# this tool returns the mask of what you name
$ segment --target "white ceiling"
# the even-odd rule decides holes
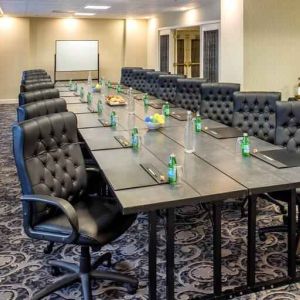
[[[62,13],[53,13],[54,10],[59,11],[90,12],[96,12],[96,18],[114,18],[137,17],[150,17],[159,13],[175,11],[181,11],[205,5],[217,0],[88,0],[10,0],[0,0],[0,6],[3,10],[5,14],[15,16],[55,17],[65,17],[72,14]],[[100,11],[84,10],[85,5],[108,5],[112,7],[108,10]]]

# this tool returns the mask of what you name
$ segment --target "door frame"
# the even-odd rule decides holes
[[[210,25],[214,26],[218,25],[219,35],[219,64],[220,62],[221,43],[220,34],[220,20],[213,20],[211,21],[199,22],[187,25],[178,25],[163,27],[158,28],[157,31],[158,29],[157,35],[158,41],[157,46],[158,44],[157,52],[158,50],[157,60],[156,65],[157,63],[157,69],[161,68],[160,67],[160,35],[170,34],[169,35],[169,72],[173,73],[174,75],[175,69],[173,65],[175,60],[175,52],[174,35],[177,28],[186,28],[199,26],[200,28],[200,75],[202,78],[203,74],[203,57],[202,52],[203,54],[202,37],[202,27],[207,28],[205,27],[206,25],[208,29]],[[220,75],[220,67],[219,69],[219,77]],[[202,67],[202,72],[201,70]]]
[[[221,39],[220,32],[221,34],[220,28],[221,30],[220,22],[212,24],[205,24],[201,26],[200,27],[200,72],[200,77],[203,78],[204,74],[204,32],[207,31],[218,30],[218,78],[220,78],[221,72],[220,73],[221,55]]]

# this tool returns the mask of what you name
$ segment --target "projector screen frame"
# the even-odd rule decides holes
[[[56,40],[55,42],[55,46],[54,65],[54,83],[58,82],[57,81],[56,78],[56,74],[59,73],[63,73],[88,72],[97,72],[97,80],[98,82],[100,78],[100,74],[99,61],[100,63],[99,54],[99,40]],[[97,42],[97,47],[98,51],[97,58],[97,70],[83,70],[77,71],[79,70],[71,71],[57,71],[57,42],[65,42],[63,41],[70,42],[81,42],[79,41],[86,42]],[[68,81],[67,79],[65,80],[60,80],[63,81]],[[81,79],[73,79],[76,80],[83,80]]]

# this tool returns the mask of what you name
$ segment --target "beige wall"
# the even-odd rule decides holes
[[[221,0],[221,23],[220,46],[220,75],[219,82],[230,82],[239,83],[243,85],[244,73],[243,75],[244,65],[244,45],[243,10],[244,9],[243,2],[244,0]]]
[[[22,70],[30,68],[44,68],[53,78],[54,68],[55,40],[73,40],[99,40],[100,66],[100,75],[111,80],[116,81],[120,79],[120,68],[125,65],[129,66],[131,65],[147,67],[147,20],[132,20],[128,21],[124,20],[100,19],[67,19],[33,18],[28,19],[22,18],[10,18],[11,23],[10,26],[1,26],[1,17],[0,19],[0,99],[4,99],[17,98],[20,82],[20,75]],[[68,74],[60,73],[57,79],[72,78],[88,78],[86,72]]]
[[[244,11],[244,37],[245,41],[244,46],[244,89],[249,90],[281,91],[283,100],[295,94],[297,80],[300,75],[300,32],[300,20],[299,16],[300,8],[300,0],[290,0],[286,1],[278,0],[244,0],[245,4]]]
[[[30,64],[29,60],[30,54],[30,43],[29,45],[30,24],[28,19],[18,18],[0,18],[0,99],[16,99],[19,91],[21,73],[23,70],[28,68]]]

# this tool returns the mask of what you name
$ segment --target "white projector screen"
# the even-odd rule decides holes
[[[99,66],[98,65],[98,53],[99,41],[70,41],[56,40],[56,72],[81,71],[97,71]]]

